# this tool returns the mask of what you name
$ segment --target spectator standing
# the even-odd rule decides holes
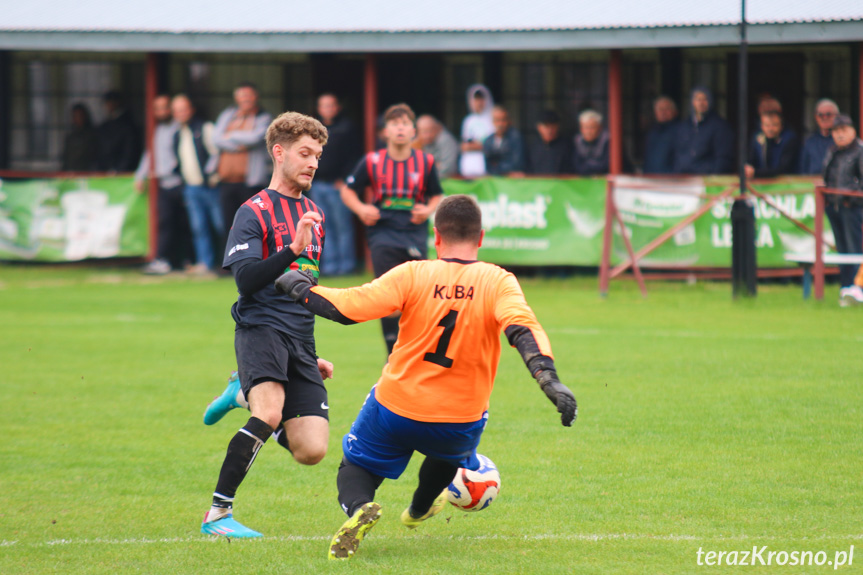
[[[459,163],[459,170],[462,176],[469,178],[480,177],[486,174],[485,158],[482,145],[485,139],[495,131],[492,119],[493,98],[487,87],[481,84],[474,84],[467,89],[467,102],[469,113],[463,121],[461,132],[461,155]]]
[[[342,187],[342,199],[366,226],[368,242],[375,277],[379,277],[394,267],[409,261],[428,259],[428,220],[442,198],[442,191],[433,156],[411,147],[416,134],[413,111],[405,104],[394,104],[384,112],[387,148],[366,154]],[[395,314],[381,319],[382,329],[388,353],[392,352],[399,334],[399,316]],[[373,202],[368,204],[359,199],[367,186],[373,189]]]
[[[259,92],[253,83],[242,83],[236,87],[233,93],[235,105],[227,108],[217,118],[213,135],[213,140],[219,152],[210,159],[209,171],[217,173],[219,180],[219,195],[224,222],[219,226],[226,231],[230,229],[236,210],[253,195],[265,188],[269,180],[271,168],[271,162],[266,149],[265,138],[267,129],[273,117],[259,106]]]
[[[793,174],[797,172],[797,164],[799,156],[799,141],[794,131],[784,127],[782,115],[775,111],[768,111],[761,114],[761,131],[754,136],[750,146],[748,161],[745,170],[747,178],[769,178],[784,174]]]
[[[437,119],[430,115],[422,115],[417,120],[417,139],[421,150],[433,156],[440,178],[447,178],[458,174],[459,144],[455,138]]]
[[[494,133],[483,141],[483,151],[487,174],[492,175],[503,176],[513,174],[523,174],[525,168],[524,163],[524,148],[521,135],[511,124],[508,112],[503,106],[497,105],[492,109],[492,118],[494,126]]]
[[[326,93],[318,97],[317,110],[320,121],[327,129],[329,135],[326,153],[321,159],[309,194],[327,216],[327,257],[322,259],[322,274],[333,276],[349,274],[356,270],[356,251],[354,221],[354,216],[341,200],[340,189],[344,184],[344,180],[362,155],[361,141],[359,132],[351,119],[344,115],[338,98],[334,94]]]
[[[177,125],[173,141],[174,152],[177,159],[177,172],[182,178],[184,186],[183,195],[191,226],[196,258],[196,263],[190,268],[189,272],[196,275],[210,275],[214,273],[217,254],[221,253],[221,243],[217,243],[223,235],[223,220],[218,190],[211,186],[209,180],[212,176],[207,170],[208,160],[219,152],[213,141],[214,125],[197,117],[192,103],[186,95],[181,94],[174,97],[171,104],[173,118]]]
[[[863,190],[863,144],[857,137],[857,133],[849,116],[845,115],[837,115],[831,132],[834,142],[825,159],[823,176],[825,184],[828,188],[841,189],[859,192]],[[844,254],[863,254],[863,199],[829,194],[825,203],[825,212],[830,222],[838,252]],[[859,265],[840,265],[840,305],[844,307],[852,303],[863,303],[863,289],[854,283]]]
[[[561,136],[559,115],[553,110],[545,110],[536,125],[537,135],[530,139],[526,151],[526,172],[533,174],[547,175],[568,174],[573,172],[572,164],[573,156],[572,139]]]
[[[649,174],[669,174],[674,172],[674,149],[676,137],[676,132],[679,128],[678,115],[678,110],[674,101],[667,96],[661,96],[654,101],[653,107],[655,123],[648,132],[645,144],[645,159],[642,173]]]
[[[723,174],[733,172],[734,147],[733,134],[725,121],[713,109],[711,92],[703,87],[697,87],[692,92],[692,115],[680,123],[676,139],[674,172],[682,174]]]
[[[186,262],[191,261],[192,250],[188,216],[183,197],[183,180],[177,172],[177,160],[174,148],[174,137],[178,128],[172,117],[170,96],[162,94],[155,97],[153,101],[153,112],[156,122],[152,146],[153,151],[152,164],[149,150],[145,150],[135,174],[134,186],[140,192],[146,191],[145,183],[151,175],[157,179],[157,243],[156,258],[143,269],[144,273],[154,275],[162,275],[174,270],[182,270]]]
[[[122,96],[119,91],[113,90],[106,93],[103,97],[103,102],[106,118],[98,129],[99,142],[98,169],[107,172],[133,172],[136,168],[140,154],[139,133],[129,110],[125,107]]]
[[[579,132],[574,139],[574,150],[573,161],[575,172],[581,175],[588,175],[607,174],[609,170],[609,133],[602,129],[603,116],[590,108],[579,114]]]
[[[78,172],[92,171],[97,169],[97,152],[99,144],[98,135],[92,121],[90,111],[84,103],[75,103],[71,109],[71,128],[64,140],[62,170]]]
[[[839,108],[834,101],[827,99],[821,99],[815,105],[815,118],[818,130],[807,138],[803,146],[800,163],[800,174],[821,174],[823,170],[825,157],[834,143],[831,132],[835,118],[839,115]]]

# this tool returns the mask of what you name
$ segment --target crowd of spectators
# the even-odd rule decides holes
[[[577,131],[573,134],[563,133],[561,116],[549,108],[540,114],[531,133],[522,134],[511,125],[509,109],[495,102],[487,87],[477,84],[468,88],[467,103],[469,112],[462,124],[460,145],[452,141],[451,134],[434,117],[421,117],[419,148],[445,160],[444,176],[459,175],[463,177],[541,175],[601,175],[609,172],[609,136],[602,114],[591,108],[582,109],[577,118]],[[677,104],[669,96],[661,96],[653,102],[654,119],[645,136],[643,164],[631,167],[631,171],[650,175],[699,175],[736,173],[734,132],[726,121],[715,110],[711,91],[704,87],[695,87],[690,94],[689,114],[681,119]],[[781,103],[774,97],[765,94],[758,102],[757,117],[747,153],[746,173],[751,178],[768,178],[780,175],[822,174],[828,149],[833,145],[831,129],[839,110],[835,103],[827,99],[820,100],[815,107],[815,118],[818,130],[804,141],[785,124]],[[458,155],[458,169],[454,172],[451,167]]]
[[[152,157],[147,150],[141,156],[135,172],[135,187],[142,193],[151,174],[156,181],[158,209],[156,258],[144,268],[145,273],[159,275],[176,272],[213,277],[222,273],[221,266],[227,235],[239,206],[268,186],[272,167],[264,139],[273,116],[260,106],[258,89],[252,84],[243,82],[233,92],[234,103],[219,114],[215,123],[207,121],[198,114],[191,98],[184,94],[156,96],[152,105],[156,124],[152,145]],[[345,180],[363,154],[361,134],[352,120],[343,114],[340,102],[334,94],[324,93],[317,99],[317,115],[329,132],[327,152],[320,161],[312,188],[308,193],[323,210],[327,218],[327,257],[322,262],[322,273],[329,275],[353,274],[357,266],[354,218],[339,196]],[[73,111],[74,127],[67,141],[72,146],[85,138],[88,116]],[[100,165],[95,161],[86,165],[82,162],[69,170],[95,170]],[[436,123],[429,139],[430,143],[440,138],[443,127]],[[456,152],[450,160],[454,164],[459,156]]]
[[[222,273],[221,266],[227,236],[237,209],[252,196],[268,185],[271,165],[265,142],[266,131],[273,117],[259,105],[259,92],[253,84],[244,83],[237,86],[233,93],[234,104],[220,113],[215,123],[206,120],[199,115],[191,98],[184,94],[157,96],[153,102],[153,112],[156,122],[152,145],[152,158],[147,150],[140,157],[135,174],[135,187],[140,191],[146,190],[145,182],[152,174],[156,179],[158,210],[156,258],[144,269],[145,273],[162,275],[176,270],[199,276],[215,276]]]
[[[153,157],[142,151],[140,133],[117,90],[103,96],[105,120],[96,127],[86,106],[78,102],[71,109],[71,129],[66,137],[62,166],[67,171],[131,172],[135,168],[136,189],[143,191],[146,178],[153,174],[158,188],[158,227],[157,258],[146,267],[147,273],[161,274],[180,269],[198,275],[218,274],[227,232],[240,205],[267,185],[271,166],[265,145],[265,132],[273,117],[259,105],[259,94],[254,84],[242,83],[233,92],[234,104],[219,114],[215,124],[200,118],[190,97],[160,95],[152,102],[156,125],[152,145]],[[529,135],[513,127],[508,108],[495,103],[491,92],[481,84],[473,84],[466,92],[467,113],[458,139],[437,119],[427,114],[418,118],[413,146],[433,156],[440,177],[458,177],[546,175],[599,175],[609,173],[609,135],[600,112],[588,107],[578,114],[576,134],[563,133],[561,116],[551,108],[542,112]],[[822,175],[827,186],[855,190],[863,189],[863,147],[851,122],[831,99],[818,100],[814,112],[817,131],[803,140],[785,124],[781,102],[772,96],[760,97],[744,168],[748,178],[767,178],[790,174]],[[699,175],[735,173],[734,131],[715,110],[710,90],[697,86],[690,94],[689,114],[681,118],[675,100],[663,95],[653,102],[654,121],[646,135],[643,164],[634,171],[650,175],[669,174]],[[354,217],[340,198],[345,180],[363,154],[360,130],[344,113],[337,96],[326,92],[317,99],[317,116],[329,130],[329,141],[309,195],[322,207],[328,219],[327,256],[322,262],[322,273],[333,276],[351,273],[357,268]],[[860,253],[863,202],[834,195],[826,207],[840,253]],[[842,269],[843,289],[852,289],[857,266]],[[379,148],[387,147],[385,131],[379,132]]]

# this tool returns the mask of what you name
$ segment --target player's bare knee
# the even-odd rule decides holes
[[[315,465],[324,459],[327,451],[327,445],[305,445],[293,450],[293,458],[299,463],[305,465]]]

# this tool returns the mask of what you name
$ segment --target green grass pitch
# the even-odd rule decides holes
[[[499,465],[503,492],[491,507],[476,514],[450,509],[411,533],[397,521],[415,486],[419,457],[399,481],[386,481],[378,494],[385,515],[348,564],[326,561],[328,540],[344,519],[336,501],[335,473],[341,456],[340,442],[385,360],[377,323],[346,327],[318,319],[318,354],[335,362],[335,379],[330,382],[331,450],[321,465],[300,468],[274,441],[265,446],[237,495],[236,519],[266,535],[263,540],[230,542],[199,533],[228,441],[246,417],[236,410],[212,428],[202,425],[203,408],[222,388],[235,363],[229,308],[236,295],[232,280],[200,281],[178,277],[146,278],[129,269],[0,266],[0,573],[490,573],[580,574],[821,573],[833,567],[710,567],[697,565],[697,550],[732,552],[767,546],[768,551],[824,551],[831,561],[835,552],[863,545],[863,384],[863,309],[839,309],[834,285],[824,302],[802,301],[799,286],[762,285],[757,300],[733,301],[727,283],[649,284],[650,296],[643,300],[630,282],[614,283],[608,300],[598,298],[595,278],[523,280],[525,294],[551,338],[561,379],[575,391],[581,411],[574,428],[563,428],[554,409],[529,376],[516,350],[504,349],[481,451]],[[841,573],[863,572],[863,549]],[[355,277],[329,283],[346,287],[365,278]]]

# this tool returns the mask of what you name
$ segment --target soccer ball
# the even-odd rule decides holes
[[[490,459],[483,455],[477,454],[481,466],[476,471],[460,468],[452,482],[448,487],[447,494],[448,499],[451,504],[463,510],[472,512],[484,509],[490,505],[500,492],[501,482],[500,475],[496,466]]]

